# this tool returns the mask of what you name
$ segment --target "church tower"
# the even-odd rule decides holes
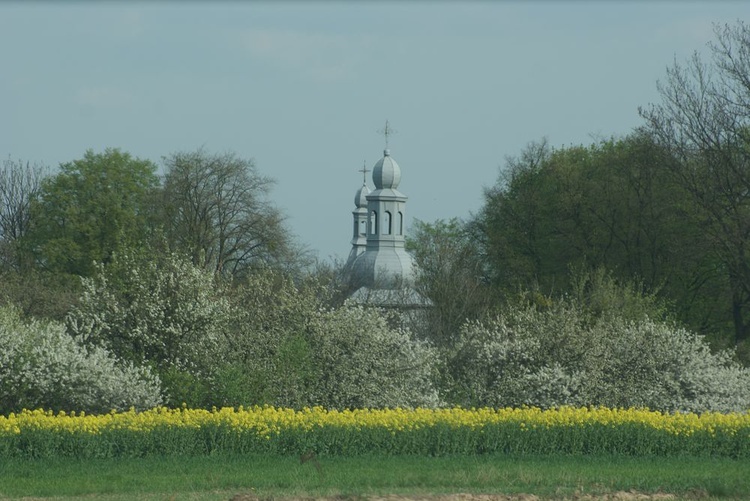
[[[361,171],[363,174],[363,185],[356,193],[354,198],[355,208],[353,212],[353,236],[351,241],[352,247],[344,269],[351,270],[357,257],[366,251],[367,239],[368,202],[366,198],[370,191],[366,183],[366,174],[369,172],[365,165]]]
[[[385,129],[386,145],[382,158],[373,166],[372,179],[375,189],[370,193],[366,183],[366,167],[361,170],[365,177],[362,188],[355,195],[354,232],[350,254],[345,267],[345,275],[352,293],[350,299],[356,303],[396,309],[418,315],[419,310],[430,307],[431,303],[414,289],[415,265],[405,248],[406,196],[398,190],[401,179],[401,169],[388,150],[388,135],[393,132],[387,121]]]
[[[411,256],[405,251],[405,221],[407,197],[397,189],[401,179],[401,170],[398,164],[390,155],[390,151],[385,149],[383,157],[373,167],[373,182],[376,190],[366,195],[367,205],[367,225],[366,250],[355,261],[353,267],[353,277],[359,286],[377,289],[393,289],[402,287],[411,282],[413,278],[413,266]]]

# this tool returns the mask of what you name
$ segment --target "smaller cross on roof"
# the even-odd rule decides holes
[[[363,184],[366,184],[366,178],[367,172],[371,172],[370,171],[366,166],[366,159],[363,163],[363,168],[358,171],[363,173]]]

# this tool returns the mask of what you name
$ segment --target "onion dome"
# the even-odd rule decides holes
[[[354,200],[355,206],[358,208],[366,208],[368,203],[366,197],[370,192],[369,188],[364,183],[361,188],[356,192]]]
[[[373,169],[373,179],[376,189],[396,189],[400,183],[401,177],[401,172],[400,168],[396,162],[390,155],[390,149],[384,149],[384,157],[377,162]]]

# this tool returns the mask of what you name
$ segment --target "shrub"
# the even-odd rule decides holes
[[[308,287],[297,286],[289,276],[272,270],[259,270],[245,278],[244,284],[235,286],[230,295],[232,313],[225,337],[226,344],[221,364],[217,364],[211,383],[213,395],[225,405],[273,404],[298,408],[309,404],[309,389],[311,382],[310,360],[311,356],[308,343],[308,325],[321,307],[320,290],[313,284]]]
[[[311,392],[312,404],[333,408],[434,407],[440,404],[433,380],[437,362],[436,352],[425,343],[413,339],[407,331],[390,327],[387,317],[379,310],[360,306],[345,306],[337,309],[320,313],[311,329],[309,340],[312,362],[315,372]]]
[[[34,320],[27,323],[22,321],[16,309],[5,307],[0,309],[0,373],[0,414],[19,411],[24,408],[39,408],[93,412],[107,412],[112,409],[123,410],[132,406],[142,410],[161,404],[158,379],[146,369],[136,367],[128,363],[120,363],[105,349],[98,347],[87,349],[66,333],[64,325],[54,321],[45,322]]]
[[[637,322],[614,318],[600,323],[589,333],[590,338],[599,337],[603,342],[593,345],[587,356],[586,393],[595,404],[616,407],[644,407],[666,411],[716,411],[720,412],[743,411],[750,409],[750,371],[735,362],[731,351],[725,350],[712,353],[706,341],[701,336],[670,324],[647,319]]]
[[[544,310],[531,306],[518,306],[510,309],[492,321],[469,323],[462,329],[459,342],[449,356],[448,394],[450,402],[470,406],[508,406],[533,405],[545,408],[567,405],[600,405],[612,407],[644,407],[666,411],[744,411],[750,408],[750,371],[733,361],[731,351],[712,353],[703,338],[665,321],[625,319],[611,314],[603,315],[592,322],[591,314],[570,301],[561,301]]]
[[[530,405],[544,408],[562,405],[579,405],[585,403],[585,396],[581,394],[582,339],[579,329],[581,320],[575,310],[560,309],[540,311],[533,307],[526,306],[512,309],[492,320],[484,322],[476,321],[464,324],[454,349],[447,353],[447,398],[453,403],[468,406],[486,406],[497,407]]]
[[[83,278],[83,291],[78,304],[67,317],[66,322],[69,332],[87,346],[103,347],[122,359],[138,365],[149,364],[155,366],[161,376],[183,372],[188,376],[200,380],[207,377],[215,360],[219,358],[224,328],[229,317],[229,303],[220,293],[212,273],[196,267],[187,259],[174,254],[158,256],[125,253],[115,257],[109,265],[98,265],[97,273],[91,278]],[[165,383],[165,391],[168,395],[181,393],[182,389]],[[180,382],[181,378],[163,377],[164,381]]]
[[[425,344],[414,340],[407,331],[391,327],[386,317],[379,310],[347,305],[331,309],[324,307],[326,293],[319,285],[312,283],[297,285],[288,277],[275,272],[257,272],[247,278],[248,282],[232,292],[233,312],[225,362],[213,376],[214,395],[230,405],[265,403],[296,408],[317,405],[333,408],[433,405],[437,402],[437,393],[431,378],[436,364],[435,353]]]

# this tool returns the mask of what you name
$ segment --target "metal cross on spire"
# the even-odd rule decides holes
[[[388,144],[389,136],[390,135],[397,133],[397,131],[390,126],[388,121],[387,119],[385,125],[384,129],[379,130],[378,132],[384,135],[385,139],[385,145],[386,149],[388,148]]]
[[[366,159],[363,163],[363,168],[358,171],[363,173],[363,184],[366,184],[366,178],[367,172],[371,172],[370,171],[366,166]]]

